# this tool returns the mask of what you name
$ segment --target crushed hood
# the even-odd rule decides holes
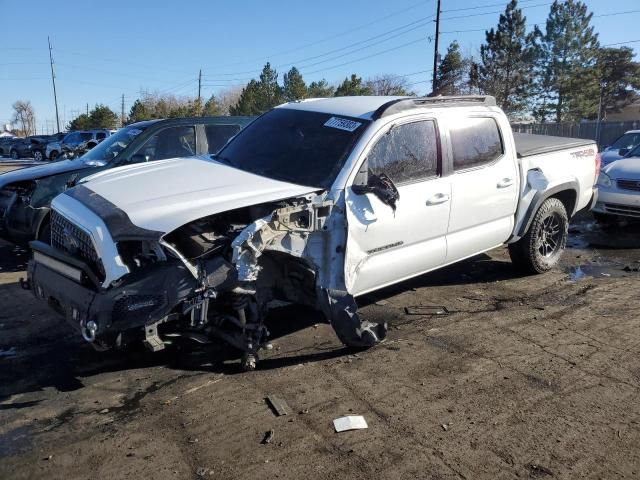
[[[640,157],[631,157],[614,161],[602,170],[613,179],[623,179],[640,180]]]
[[[41,165],[27,167],[0,174],[0,189],[12,183],[31,180],[35,180],[58,174],[91,168],[90,166],[85,164],[81,159],[68,160]]]
[[[203,157],[190,157],[157,161],[107,170],[87,178],[81,185],[102,197],[126,214],[135,226],[148,230],[167,233],[196,219],[237,208],[309,194],[320,189],[276,180],[246,172]]]

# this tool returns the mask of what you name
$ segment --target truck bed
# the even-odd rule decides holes
[[[579,147],[595,146],[594,140],[541,135],[514,132],[513,134],[518,158],[522,158],[542,154]]]

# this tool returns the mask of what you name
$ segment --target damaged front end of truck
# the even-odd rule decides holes
[[[53,204],[51,245],[32,241],[34,257],[29,266],[29,281],[34,294],[59,311],[97,350],[119,347],[140,339],[152,351],[162,350],[170,337],[182,337],[204,344],[215,336],[242,351],[242,368],[255,369],[259,351],[266,346],[269,333],[264,323],[270,303],[274,300],[309,306],[322,312],[344,344],[357,347],[370,347],[384,338],[387,326],[360,320],[354,298],[346,290],[344,267],[347,228],[344,207],[329,197],[327,192],[315,192],[296,197],[237,208],[193,220],[167,233],[136,227],[123,211],[87,188],[81,185],[63,195],[83,204],[100,218],[96,236],[112,237],[99,246],[88,232],[65,217],[65,197]]]

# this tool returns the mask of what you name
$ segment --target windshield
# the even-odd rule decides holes
[[[327,189],[331,186],[352,149],[370,122],[359,118],[351,118],[322,113],[282,108],[277,108],[260,117],[239,133],[213,158],[221,162],[249,172],[279,180]]]
[[[627,157],[640,157],[640,145],[638,145],[629,152],[626,156]]]
[[[81,157],[86,162],[102,162],[107,163],[112,160],[130,144],[133,139],[143,131],[147,127],[140,127],[132,126],[120,129],[113,135],[111,135]]]
[[[612,149],[623,149],[621,148],[632,149],[640,144],[640,133],[627,133],[618,138],[611,146]]]

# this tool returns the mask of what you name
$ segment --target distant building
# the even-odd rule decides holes
[[[607,113],[605,121],[636,121],[640,120],[640,97],[635,99],[636,100],[622,108],[619,112],[615,112]]]

